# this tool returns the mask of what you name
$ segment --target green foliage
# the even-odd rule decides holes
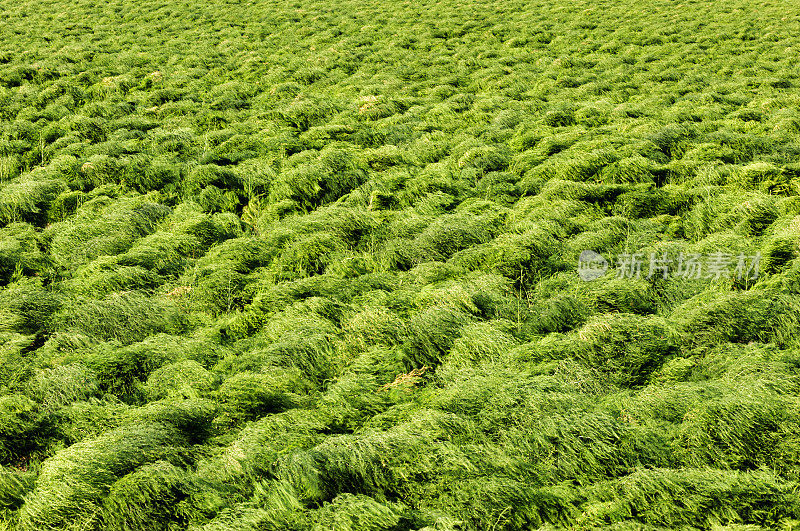
[[[318,232],[312,235],[298,238],[288,244],[276,261],[276,266],[278,278],[292,280],[323,273],[328,265],[335,259],[337,252],[343,249],[339,239],[330,233]]]
[[[718,292],[711,291],[699,295],[687,301],[673,312],[673,319],[681,324],[687,340],[694,344],[713,344],[721,342],[774,342],[781,345],[792,341],[797,325],[798,310],[796,297],[770,291]]]
[[[9,394],[0,398],[0,460],[8,462],[14,459],[23,458],[35,443],[31,439],[37,428],[37,411],[36,404],[26,396]]]
[[[60,365],[50,368],[46,368],[39,370],[29,383],[29,394],[46,410],[55,410],[59,408],[88,398],[96,394],[100,388],[96,373],[81,362],[67,365]]]
[[[16,509],[21,506],[24,500],[24,495],[32,489],[35,483],[35,473],[31,472],[24,472],[3,467],[5,468],[0,468],[0,506],[4,509]]]
[[[800,10],[791,2],[527,2],[334,2],[74,3],[7,0],[0,9],[0,466],[0,529],[389,530],[641,529],[794,529],[798,527],[800,349],[800,165],[797,56]],[[727,252],[733,261],[727,277],[677,275],[677,258]],[[608,260],[606,274],[589,281],[575,271],[588,249]],[[739,278],[734,268],[740,255],[760,257],[758,272]],[[651,255],[675,257],[668,278],[648,270]],[[641,275],[617,267],[627,256],[642,257]]]
[[[774,396],[769,402],[761,397],[750,397],[743,393],[739,396],[726,396],[710,400],[689,410],[678,437],[679,455],[687,465],[697,467],[710,466],[726,469],[751,470],[761,467],[775,468],[783,460],[797,460],[797,455],[780,455],[784,430],[796,429],[799,420],[793,410],[793,406]]]
[[[521,233],[504,233],[485,245],[476,246],[455,254],[449,261],[454,265],[474,270],[479,270],[483,269],[496,272],[520,285],[525,281],[524,275],[539,277],[551,272],[558,266],[553,263],[552,257],[558,252],[559,244],[547,228],[535,226],[530,230]]]
[[[2,313],[3,327],[27,334],[34,334],[48,328],[51,316],[61,308],[61,300],[59,296],[43,286],[41,280],[36,278],[30,279],[23,279],[10,285],[0,293],[0,305],[3,309]]]
[[[769,528],[796,519],[795,486],[765,471],[746,473],[722,470],[716,471],[689,468],[681,470],[638,470],[628,476],[598,487],[599,495],[587,525],[627,521],[634,513],[642,523],[661,527],[735,525],[745,522],[755,525]]]
[[[176,458],[182,454],[180,448],[185,442],[179,431],[172,426],[155,424],[148,426],[125,427],[109,431],[97,439],[77,444],[59,452],[44,462],[35,487],[28,497],[20,512],[19,529],[36,529],[73,526],[77,521],[83,525],[95,525],[102,502],[116,479],[145,464],[169,457]]]
[[[364,171],[358,167],[351,154],[346,149],[335,147],[326,147],[317,156],[309,155],[304,156],[306,152],[296,155],[297,161],[290,159],[286,162],[292,165],[279,174],[273,182],[269,196],[270,202],[278,202],[288,199],[295,201],[304,208],[311,209],[335,201],[361,184],[364,179]]]
[[[198,474],[209,481],[230,481],[244,478],[257,479],[271,470],[279,457],[290,455],[294,452],[314,446],[324,437],[323,432],[326,427],[319,416],[308,410],[302,409],[291,409],[284,412],[266,416],[256,421],[246,424],[233,440],[215,456],[198,462]]]
[[[658,317],[645,317],[632,314],[619,313],[597,315],[589,320],[581,329],[563,337],[549,336],[542,340],[538,347],[543,354],[556,359],[567,356],[573,356],[604,374],[614,383],[625,386],[632,386],[644,384],[652,371],[659,367],[668,357],[675,354],[677,350],[677,338],[675,333],[665,321]]]
[[[168,386],[182,384],[180,374],[169,373],[183,369],[194,373],[198,377],[196,363],[211,364],[216,361],[220,349],[203,341],[190,340],[165,334],[159,334],[123,347],[119,342],[101,343],[82,355],[88,367],[93,370],[100,388],[104,391],[129,400],[138,399],[143,392],[148,391],[161,397],[163,393],[170,395]],[[163,367],[164,371],[155,374],[152,383],[149,378],[153,372]],[[146,381],[148,387],[142,387]],[[196,362],[191,365],[188,361]]]
[[[89,261],[100,256],[120,254],[130,248],[137,239],[154,231],[157,222],[170,213],[169,208],[163,205],[137,199],[116,202],[105,196],[99,196],[92,200],[85,202],[78,210],[75,216],[66,222],[52,226],[49,234],[51,254],[58,265],[63,268],[71,268]]]
[[[164,280],[159,274],[139,266],[129,266],[119,265],[115,257],[105,257],[98,258],[76,270],[74,277],[63,282],[62,286],[71,293],[100,298],[116,293],[123,293],[139,290],[148,291],[160,285]]]
[[[367,496],[356,494],[345,493],[340,495],[317,511],[314,516],[316,521],[314,531],[331,530],[340,530],[345,531],[399,529],[405,525],[402,506],[398,507],[393,504],[382,504]]]
[[[75,296],[57,312],[52,317],[50,325],[52,330],[59,329],[73,331],[106,340],[117,340],[124,344],[136,342],[158,333],[178,333],[186,329],[185,317],[176,306],[169,301],[150,298],[140,291],[131,293],[112,294],[102,299],[90,299],[86,297]]]
[[[200,499],[202,487],[190,474],[166,461],[156,461],[124,476],[112,485],[107,496],[103,501],[102,518],[103,525],[113,529],[126,530],[136,530],[144,528],[169,530],[184,527],[190,522],[201,516],[202,512],[197,509],[198,501],[201,507],[204,501]]]
[[[459,311],[444,307],[432,307],[419,313],[412,318],[409,323],[408,339],[403,343],[409,363],[412,367],[435,366],[446,356],[464,326],[470,323],[470,316]]]
[[[644,157],[640,156],[635,156],[616,161],[602,168],[598,175],[599,179],[605,183],[616,183],[620,184],[635,183],[644,183],[653,181],[653,173],[654,167],[653,163]]]
[[[488,241],[491,237],[491,226],[487,226],[487,220],[477,216],[471,216],[463,214],[442,215],[432,223],[420,234],[416,238],[414,242],[422,262],[433,261],[445,261],[457,252]]]
[[[638,188],[624,193],[619,196],[615,202],[613,210],[615,214],[631,219],[646,218],[669,212],[668,197],[666,193],[660,190],[653,190],[650,186]]]
[[[627,313],[633,313],[642,315],[656,313],[656,291],[643,279],[615,279],[604,279],[589,284],[586,288],[586,294],[589,304],[600,312],[608,312],[613,311]]]
[[[698,240],[712,233],[731,228],[745,235],[760,236],[778,218],[779,214],[774,200],[768,196],[757,194],[752,194],[743,198],[741,193],[736,194],[728,193],[715,196],[698,203],[687,213],[684,231],[687,237]]]
[[[196,398],[202,394],[207,393],[215,387],[215,377],[195,360],[183,360],[164,365],[149,374],[146,383],[146,392],[148,400],[157,400],[174,397],[187,398]]]
[[[123,266],[132,267],[138,267],[162,275],[176,276],[186,267],[186,257],[197,255],[201,246],[199,241],[194,236],[182,234],[178,235],[164,232],[158,232],[140,239],[128,250],[117,257],[117,263]]]
[[[777,222],[771,227],[770,233],[766,239],[764,253],[763,251],[764,267],[767,273],[776,273],[781,271],[787,267],[791,261],[795,260],[800,254],[800,217],[793,217]]]
[[[16,276],[22,275],[26,276],[43,275],[48,272],[50,265],[50,258],[42,251],[40,242],[36,232],[31,225],[22,223],[12,223],[0,229],[0,284],[7,284]]]
[[[232,423],[256,419],[271,413],[276,413],[294,407],[297,402],[296,394],[305,390],[298,369],[290,370],[278,368],[272,368],[269,372],[259,373],[240,372],[225,380],[217,391],[217,397],[223,408],[224,422]]]

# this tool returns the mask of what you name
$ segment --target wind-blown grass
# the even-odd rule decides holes
[[[374,3],[363,0],[274,2],[42,2],[3,0],[0,30],[0,529],[387,530],[644,529],[794,529],[798,527],[800,344],[800,143],[800,74],[794,61],[800,41],[800,10],[792,3],[769,0],[568,2],[458,1]],[[649,274],[650,257],[708,255],[728,252],[732,270],[715,278]],[[587,282],[575,270],[587,249],[609,260],[606,274]],[[738,256],[759,257],[759,273],[736,278]],[[640,252],[642,273],[627,275],[619,260]]]

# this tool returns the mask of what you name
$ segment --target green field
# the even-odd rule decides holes
[[[0,530],[315,530],[737,530],[800,529],[800,4],[775,0],[424,1],[42,1],[0,0]]]

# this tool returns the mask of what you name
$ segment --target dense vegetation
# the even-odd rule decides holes
[[[772,0],[427,1],[86,1],[0,0],[0,450],[0,529],[264,530],[737,529],[800,529],[800,5]],[[661,277],[579,279],[578,254],[587,249],[609,256],[637,252],[761,254],[759,279]]]

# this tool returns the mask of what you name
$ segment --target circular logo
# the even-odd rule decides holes
[[[579,254],[578,269],[578,273],[581,279],[585,281],[591,281],[601,277],[605,274],[608,268],[608,262],[604,257],[592,250],[584,250]]]

